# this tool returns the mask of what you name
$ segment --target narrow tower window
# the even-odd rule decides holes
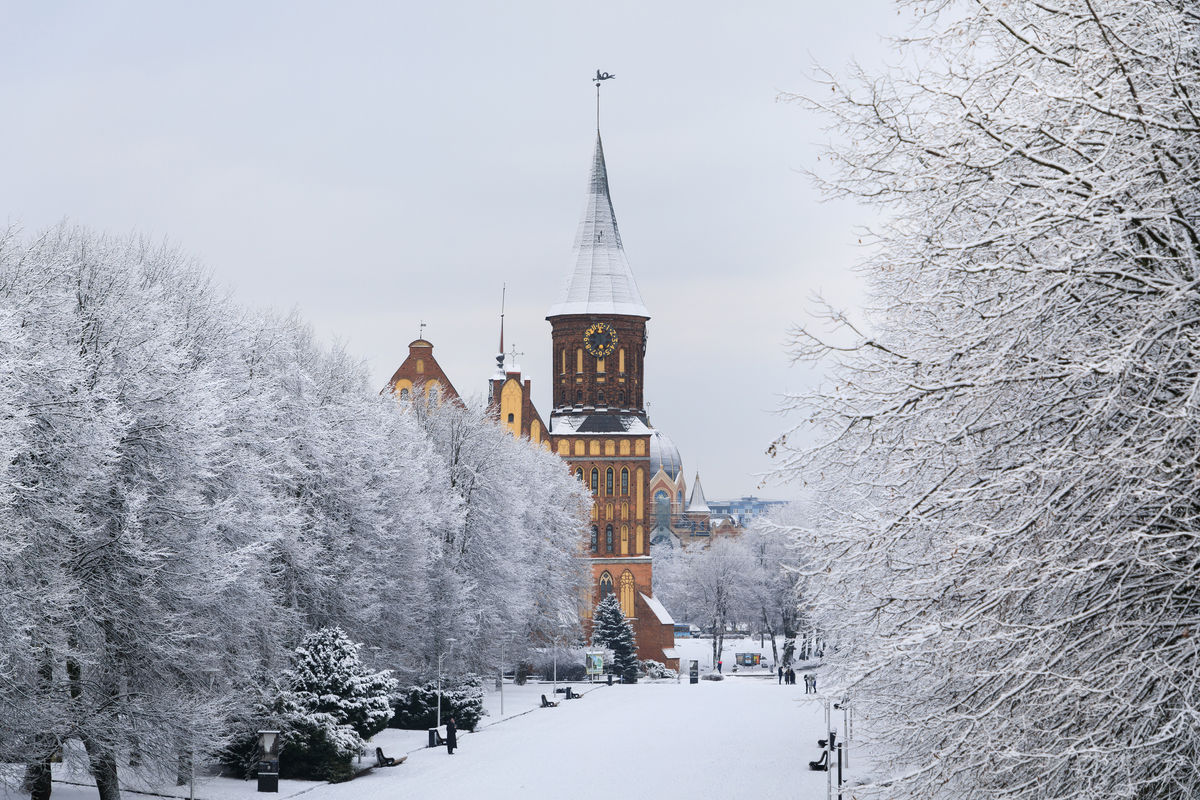
[[[606,526],[605,537],[606,551],[610,553],[613,552],[613,526],[610,524]]]
[[[627,468],[622,468],[621,473],[621,494],[625,496],[629,495],[629,472]]]
[[[591,527],[590,546],[591,552],[598,552],[598,527],[594,525]]]
[[[576,354],[576,373],[583,373],[583,348],[578,348]]]
[[[606,571],[600,576],[599,586],[601,599],[613,594],[613,580],[610,574]]]
[[[611,467],[606,470],[606,494],[611,496],[613,494],[614,482],[614,472]]]
[[[594,494],[598,493],[599,477],[598,469],[594,468],[591,471],[591,490]]]

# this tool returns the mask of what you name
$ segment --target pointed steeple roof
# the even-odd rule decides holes
[[[572,314],[613,314],[649,318],[622,245],[609,192],[607,173],[600,134],[598,130],[590,179],[587,206],[578,228],[574,245],[575,263],[556,302],[550,310],[548,317]]]
[[[688,504],[685,510],[688,513],[712,513],[708,505],[702,488],[698,472],[697,473]]]

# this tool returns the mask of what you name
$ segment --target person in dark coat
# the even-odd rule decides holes
[[[457,729],[454,718],[450,717],[446,724],[446,742],[448,753],[452,755],[457,745],[457,739],[456,735]]]
[[[784,677],[784,668],[781,666],[779,666],[778,671],[779,684],[782,685]]]

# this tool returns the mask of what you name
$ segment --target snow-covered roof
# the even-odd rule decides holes
[[[691,513],[691,512],[702,513],[710,513],[710,509],[706,501],[698,473],[697,472],[695,481],[693,485],[691,495],[685,511]]]
[[[575,314],[613,314],[649,318],[622,245],[611,200],[601,139],[598,130],[586,209],[578,228],[574,245],[575,265],[564,284],[558,300],[550,309],[548,317]]]
[[[620,435],[647,435],[653,432],[644,419],[638,415],[605,413],[603,414],[572,413],[568,414],[551,414],[550,432],[555,435],[565,435],[579,433],[590,433]]]
[[[665,658],[670,659],[680,658],[681,657],[679,652],[676,648],[672,647],[670,648],[663,648],[662,651]]]
[[[641,597],[660,623],[673,625],[674,621],[660,601],[643,593],[639,593]]]

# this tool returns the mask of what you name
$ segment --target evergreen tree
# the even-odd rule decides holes
[[[397,685],[387,670],[373,674],[367,671],[358,656],[358,645],[352,642],[341,629],[336,627],[322,629],[308,635],[295,651],[293,667],[285,675],[291,687],[292,698],[311,713],[328,713],[341,724],[349,725],[365,740],[385,728],[392,714],[389,696]]]
[[[614,655],[613,669],[625,681],[631,683],[636,682],[639,665],[636,653],[636,643],[632,625],[625,616],[616,595],[611,594],[603,598],[596,608],[593,619],[593,645],[605,647],[612,651]]]

